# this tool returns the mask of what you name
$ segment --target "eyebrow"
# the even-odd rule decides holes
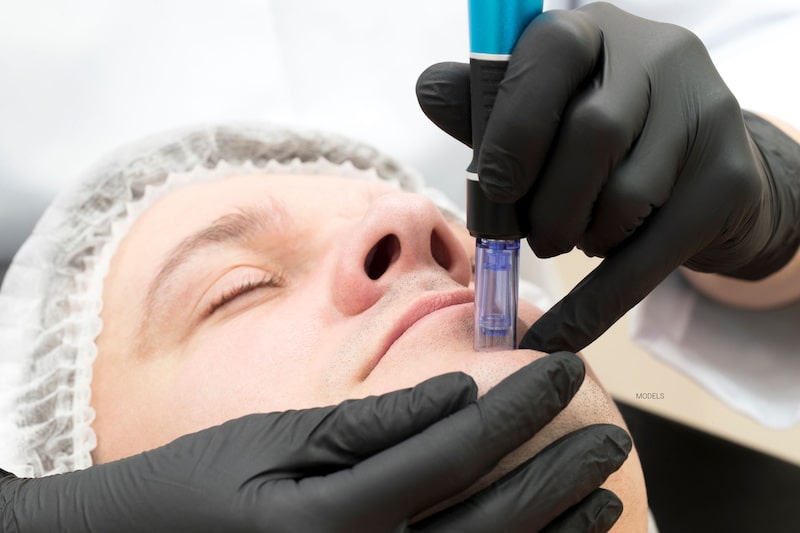
[[[150,284],[145,301],[145,310],[139,333],[145,330],[157,302],[158,296],[163,292],[163,288],[174,278],[177,272],[200,253],[214,247],[248,243],[268,231],[274,231],[286,223],[289,214],[281,203],[272,198],[269,203],[255,206],[239,206],[232,212],[219,217],[207,226],[186,237],[168,253],[167,257]]]

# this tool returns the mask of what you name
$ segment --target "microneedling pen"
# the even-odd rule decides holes
[[[499,204],[488,199],[481,189],[477,172],[479,153],[484,132],[500,83],[504,76],[511,52],[523,30],[542,10],[543,0],[469,0],[471,110],[473,158],[467,170],[467,228],[476,240],[474,349],[480,351],[516,349],[520,239],[526,235],[520,228],[515,207],[511,204]]]

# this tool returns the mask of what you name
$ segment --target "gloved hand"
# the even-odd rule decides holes
[[[602,263],[527,332],[528,346],[548,352],[563,349],[577,351],[594,340],[679,266],[746,279],[760,279],[785,265],[798,248],[800,203],[800,147],[768,122],[742,111],[712,63],[701,41],[686,29],[639,18],[607,4],[594,3],[574,11],[548,11],[537,17],[526,29],[515,47],[487,124],[479,156],[478,175],[486,195],[497,202],[514,202],[519,217],[529,229],[528,242],[538,257],[552,257],[578,246],[588,255],[606,257]],[[431,121],[464,143],[471,144],[468,65],[445,63],[432,66],[421,75],[417,85],[418,100]]]
[[[610,492],[596,488],[623,463],[632,446],[626,432],[612,425],[590,426],[561,439],[493,485],[457,505],[410,525],[410,518],[463,490],[536,432],[566,406],[583,381],[583,363],[572,354],[562,353],[538,360],[515,373],[475,402],[476,386],[466,374],[452,373],[428,380],[414,388],[317,409],[247,416],[179,439],[166,446],[133,457],[63,475],[36,479],[0,478],[0,525],[5,533],[56,531],[66,532],[341,531],[540,531],[549,524],[581,531],[607,531],[621,512],[621,502]]]

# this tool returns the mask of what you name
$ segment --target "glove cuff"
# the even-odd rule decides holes
[[[13,486],[17,478],[12,474],[0,468],[0,530],[6,533],[18,533],[19,531],[13,504],[16,490]]]
[[[800,145],[769,121],[753,113],[743,110],[744,123],[753,141],[759,150],[767,173],[771,195],[771,235],[767,243],[755,259],[742,267],[724,275],[747,280],[756,280],[764,278],[774,273],[788,263],[796,253],[800,244]]]

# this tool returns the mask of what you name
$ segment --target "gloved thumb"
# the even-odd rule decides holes
[[[417,99],[425,115],[435,124],[444,131],[467,146],[472,147],[470,99],[470,70],[468,64],[453,62],[444,62],[430,66],[419,76],[416,86]]]

